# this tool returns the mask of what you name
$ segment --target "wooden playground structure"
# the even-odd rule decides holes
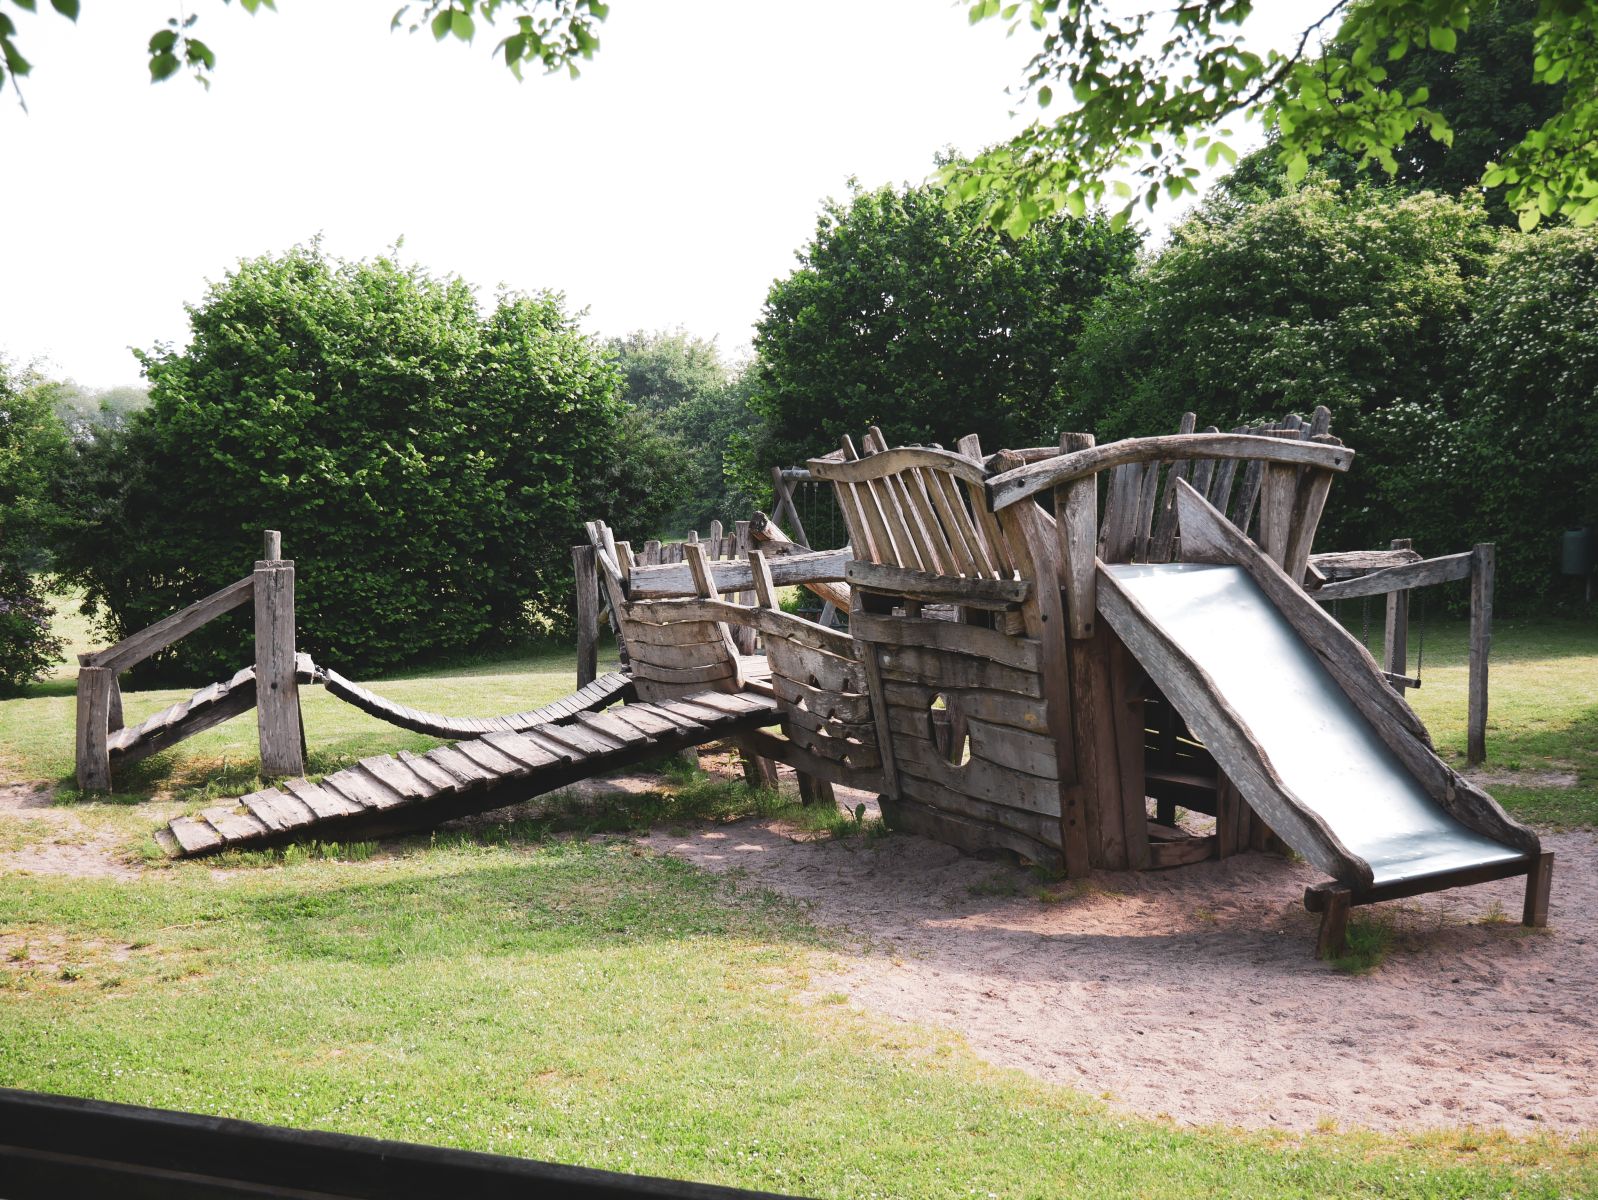
[[[293,567],[269,548],[252,576],[84,661],[79,693],[79,779],[83,787],[109,787],[112,767],[257,705],[264,774],[288,780],[169,826],[175,854],[424,827],[468,811],[500,807],[621,765],[712,740],[732,739],[752,780],[773,782],[778,761],[795,769],[805,801],[831,803],[834,784],[876,792],[887,823],[974,851],[1005,851],[1065,875],[1175,867],[1249,851],[1295,851],[1331,878],[1304,897],[1322,919],[1319,954],[1340,953],[1351,906],[1524,874],[1526,924],[1545,924],[1553,860],[1533,833],[1440,759],[1405,699],[1409,591],[1452,578],[1472,581],[1470,758],[1484,754],[1493,548],[1424,561],[1406,545],[1361,554],[1314,555],[1313,540],[1333,479],[1355,461],[1322,410],[1265,427],[1198,431],[1190,414],[1177,434],[1098,445],[1089,434],[1064,434],[1059,446],[988,453],[970,436],[955,449],[887,446],[878,432],[774,477],[778,513],[797,523],[790,483],[830,485],[849,545],[813,552],[763,516],[701,541],[633,546],[596,521],[576,550],[580,690],[545,709],[498,718],[451,718],[400,707],[314,663],[293,644]],[[253,596],[257,626],[255,666],[129,731],[120,729],[114,674]],[[376,756],[314,783],[305,780],[297,686],[313,680],[388,721],[457,740],[423,755]],[[1385,661],[1379,665],[1325,608],[1335,600],[1387,597]],[[845,630],[781,610],[778,589],[799,584],[848,620]],[[596,679],[594,650],[602,607],[616,632],[625,671]]]

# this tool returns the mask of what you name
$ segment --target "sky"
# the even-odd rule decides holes
[[[770,284],[792,271],[826,197],[844,197],[852,176],[868,187],[925,180],[941,148],[971,153],[1014,132],[1014,95],[1034,46],[994,21],[971,27],[964,4],[937,0],[614,0],[595,55],[578,80],[530,73],[520,85],[490,53],[501,35],[482,27],[473,46],[388,30],[398,0],[285,0],[253,17],[218,0],[186,0],[218,61],[209,92],[185,75],[150,85],[144,46],[181,0],[86,0],[76,26],[50,11],[12,12],[33,71],[23,82],[26,112],[11,92],[0,98],[0,237],[0,354],[95,388],[140,382],[131,348],[187,341],[185,308],[241,259],[280,252],[320,234],[329,253],[356,259],[386,252],[402,238],[401,260],[467,279],[488,299],[499,289],[562,291],[587,330],[601,336],[679,327],[715,341],[729,358],[744,356]],[[1284,37],[1306,4],[1270,5],[1270,25]],[[1161,208],[1149,223],[1156,234],[1181,211]]]

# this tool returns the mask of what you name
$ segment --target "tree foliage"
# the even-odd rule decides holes
[[[391,20],[391,30],[428,31],[437,40],[474,41],[480,23],[493,28],[503,15],[509,30],[493,50],[519,80],[528,65],[554,71],[565,69],[574,79],[579,73],[578,60],[590,59],[599,44],[596,28],[608,15],[608,4],[598,0],[405,0]],[[195,32],[200,14],[179,10],[151,35],[147,46],[149,74],[153,83],[169,79],[186,69],[207,88],[218,56]],[[31,73],[32,63],[20,52],[16,22],[6,7],[32,14],[38,11],[38,0],[0,0],[0,88],[9,78],[20,94],[19,80]],[[81,0],[49,0],[51,9],[76,23]],[[276,10],[276,0],[239,0],[241,8],[253,15],[263,9]]]
[[[18,368],[0,358],[0,695],[15,693],[60,661],[62,643],[51,634],[50,611],[35,573],[47,563],[46,545],[54,524],[50,485],[66,453],[66,435],[53,413],[42,379],[30,368]]]
[[[853,190],[846,202],[828,201],[794,274],[773,284],[756,334],[755,403],[767,426],[758,454],[763,465],[790,465],[837,447],[843,434],[858,438],[868,424],[880,424],[891,443],[952,443],[963,434],[976,431],[992,447],[1026,445],[1046,430],[1049,415],[1059,407],[1062,364],[1073,344],[1086,306],[1134,263],[1138,240],[1128,231],[1114,233],[1104,218],[1057,218],[1037,223],[1020,239],[990,228],[977,206],[949,207],[940,188]]]
[[[662,436],[668,461],[663,484],[674,499],[662,532],[680,537],[687,530],[704,530],[712,519],[728,523],[747,518],[764,499],[748,476],[748,450],[756,418],[749,408],[749,380],[725,361],[714,343],[679,330],[654,332],[636,331],[609,344],[624,379],[624,395]]]
[[[1051,109],[1057,87],[1074,101],[1057,118],[1040,117],[1008,143],[944,173],[958,200],[982,200],[991,219],[1016,233],[1054,212],[1082,213],[1090,205],[1119,196],[1123,222],[1136,202],[1196,193],[1200,166],[1235,161],[1225,121],[1259,118],[1273,131],[1291,180],[1303,179],[1311,162],[1333,147],[1395,175],[1401,169],[1397,151],[1418,127],[1446,146],[1455,136],[1447,114],[1424,84],[1404,90],[1404,62],[1456,52],[1461,35],[1496,11],[1498,0],[1338,0],[1287,49],[1254,50],[1247,43],[1247,25],[1256,7],[1250,0],[1183,0],[1172,9],[1132,10],[1094,0],[973,0],[971,21],[1000,18],[1043,35],[1025,84],[1040,110]],[[1537,124],[1513,131],[1513,143],[1483,169],[1482,186],[1500,188],[1525,229],[1558,212],[1581,226],[1598,220],[1598,8],[1593,0],[1537,0],[1526,71],[1534,85],[1565,87],[1555,111]],[[1527,119],[1537,121],[1544,106],[1534,103]]]
[[[287,553],[299,561],[298,635],[304,648],[334,664],[369,670],[528,632],[530,615],[558,620],[569,606],[570,546],[581,541],[584,518],[641,519],[622,505],[654,503],[624,464],[624,410],[614,369],[573,323],[557,295],[503,295],[487,314],[458,279],[437,279],[388,259],[343,263],[312,247],[241,263],[190,310],[191,342],[143,355],[152,401],[123,434],[82,445],[64,499],[74,506],[76,532],[62,547],[62,568],[116,634],[126,634],[247,572],[264,528],[282,529]],[[179,644],[178,667],[208,678],[238,666],[240,631],[213,626]]]

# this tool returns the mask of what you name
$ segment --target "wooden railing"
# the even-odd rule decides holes
[[[262,775],[282,776],[304,774],[304,754],[296,672],[295,629],[295,564],[281,558],[281,534],[270,530],[264,533],[262,561],[257,561],[252,574],[106,648],[81,655],[77,689],[76,778],[81,790],[108,790],[112,784],[109,741],[111,733],[123,727],[122,701],[117,676],[225,614],[253,601],[255,618],[255,678]]]

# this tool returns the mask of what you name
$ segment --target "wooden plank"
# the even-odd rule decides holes
[[[502,755],[515,761],[532,770],[537,770],[556,765],[563,760],[539,746],[521,733],[487,735],[480,740]]]
[[[860,693],[867,690],[863,667],[854,657],[844,658],[773,639],[768,645],[768,659],[772,672],[826,691]]]
[[[408,751],[401,751],[396,755],[397,759],[422,778],[437,792],[455,792],[461,789],[461,782],[431,760]]]
[[[892,646],[934,649],[969,655],[1028,672],[1037,672],[1040,662],[1039,643],[1028,639],[1011,637],[995,630],[973,625],[947,621],[877,615],[863,612],[851,617],[850,632],[858,639]]]
[[[957,711],[967,720],[979,720],[1003,725],[1026,732],[1045,734],[1048,728],[1046,704],[1042,701],[1005,692],[970,689],[942,689],[931,683],[884,680],[885,698],[890,708],[899,708],[926,713],[936,696],[943,695],[951,711]]]
[[[663,670],[692,670],[723,665],[728,662],[729,647],[718,634],[716,641],[670,646],[634,641],[631,646],[632,667],[636,671],[641,664]],[[721,678],[729,672],[714,673],[709,678]]]
[[[793,743],[829,759],[840,762],[854,769],[871,770],[880,768],[881,759],[874,734],[868,741],[852,741],[843,737],[835,736],[824,730],[814,730],[795,724],[784,730]]]
[[[845,567],[854,552],[846,547],[841,549],[790,555],[771,560],[773,579],[779,587],[816,581],[831,582],[843,580]],[[637,568],[632,577],[629,595],[634,600],[659,599],[696,594],[691,570],[686,563]],[[712,566],[715,589],[719,594],[752,590],[752,576],[747,562],[726,560],[715,562]]]
[[[1151,534],[1151,527],[1154,514],[1156,496],[1161,472],[1161,462],[1156,461],[1145,464],[1140,495],[1133,528],[1132,556],[1134,561],[1146,561]]]
[[[254,577],[250,576],[226,586],[180,611],[152,624],[109,647],[80,657],[80,665],[119,672],[127,670],[221,615],[250,601],[254,586]]]
[[[1260,510],[1258,543],[1266,555],[1280,567],[1285,567],[1291,528],[1291,521],[1297,486],[1297,469],[1290,465],[1269,463],[1265,466],[1260,497]]]
[[[1170,841],[1151,842],[1148,848],[1147,869],[1164,869],[1195,864],[1214,857],[1216,853],[1217,839],[1215,834]]]
[[[287,793],[305,804],[319,820],[327,820],[354,814],[364,811],[363,807],[330,790],[303,779],[291,778],[278,785]]]
[[[428,799],[436,793],[437,789],[407,765],[392,757],[384,756],[370,756],[359,761],[357,765],[408,800]]]
[[[328,776],[322,782],[323,787],[337,792],[344,797],[368,810],[385,810],[402,805],[405,799],[402,795],[359,767],[350,767]]]
[[[491,784],[497,781],[498,777],[495,773],[484,768],[461,752],[456,746],[442,746],[429,751],[424,757],[459,781],[463,788],[472,788],[484,783]],[[536,739],[537,734],[530,732],[523,736]]]
[[[1225,433],[1202,433],[1127,439],[1011,468],[988,479],[985,485],[994,510],[999,512],[1025,498],[1072,480],[1126,465],[1173,459],[1238,458],[1297,465],[1311,464],[1335,471],[1346,471],[1354,460],[1354,451],[1340,445]]]
[[[1133,545],[1133,528],[1140,499],[1144,464],[1138,461],[1118,467],[1111,473],[1106,495],[1105,512],[1099,532],[1097,558],[1107,562],[1126,562],[1131,560]]]
[[[1421,555],[1411,550],[1398,552],[1383,550],[1379,551],[1362,551],[1315,553],[1310,556],[1310,564],[1330,580],[1339,581],[1367,575],[1377,571],[1421,561]]]
[[[717,621],[746,624],[766,635],[848,657],[853,655],[852,640],[847,633],[825,628],[795,615],[769,608],[744,608],[724,601],[693,598],[643,602],[631,605],[632,614],[642,621]]]
[[[275,787],[248,794],[240,798],[238,802],[259,822],[270,832],[282,832],[290,828],[285,814],[280,814],[273,802],[274,798],[283,796]]]
[[[1044,696],[1043,671],[1024,671],[982,658],[929,648],[904,646],[879,646],[877,661],[885,679],[889,678],[911,682],[924,682],[937,687],[995,690],[1038,699]]]
[[[1391,676],[1407,676],[1407,648],[1409,624],[1409,597],[1407,591],[1392,591],[1386,595],[1384,626],[1383,657],[1384,670]],[[1412,549],[1411,539],[1395,539],[1391,545],[1393,549]]]
[[[1061,582],[1065,591],[1064,603],[1069,632],[1073,639],[1081,640],[1092,636],[1096,611],[1095,588],[1096,545],[1098,536],[1098,482],[1095,474],[1065,484],[1054,491],[1055,523]],[[1060,453],[1068,454],[1092,448],[1096,442],[1093,434],[1068,432],[1061,435]]]
[[[1351,898],[1350,890],[1344,886],[1328,890],[1317,939],[1316,957],[1321,960],[1339,957],[1346,952],[1346,934]]]
[[[1467,761],[1474,766],[1486,761],[1485,741],[1489,698],[1489,674],[1495,578],[1495,547],[1491,544],[1478,544],[1472,550],[1468,687]]]
[[[1014,559],[1004,533],[990,505],[985,483],[968,478],[963,481],[969,497],[969,505],[995,577],[1001,579],[1011,578],[1014,570]],[[983,462],[982,447],[976,434],[961,437],[958,446],[961,455],[977,463]]]
[[[588,751],[577,748],[569,740],[559,739],[553,736],[553,731],[562,727],[550,724],[523,731],[520,736],[563,763],[572,764],[586,757]]]
[[[984,482],[985,474],[980,464],[959,453],[921,447],[900,447],[881,451],[864,458],[857,458],[852,461],[809,460],[806,464],[814,478],[840,482],[861,483],[917,468],[929,468],[943,471],[959,479],[979,484]]]
[[[261,773],[268,778],[304,775],[304,738],[298,693],[295,648],[295,569],[292,562],[257,562],[254,579],[256,705]]]
[[[592,545],[580,545],[572,548],[575,585],[575,611],[577,627],[577,661],[576,678],[579,689],[590,682],[597,676],[598,619],[599,605],[597,566]]]
[[[580,756],[606,756],[620,747],[614,739],[602,737],[595,732],[575,725],[552,725],[539,728],[536,732],[541,742],[553,742],[564,745]],[[533,736],[534,730],[523,736]]]
[[[1315,468],[1305,468],[1297,482],[1284,565],[1284,569],[1291,579],[1300,584],[1304,582],[1315,535],[1328,497],[1333,477],[1333,473]]]
[[[1042,814],[1026,808],[973,795],[966,789],[951,786],[943,779],[933,777],[933,772],[925,770],[923,759],[906,757],[901,788],[905,796],[937,809],[1023,833],[1042,844],[1058,848],[1059,826],[1057,815]]]
[[[168,828],[185,855],[199,855],[223,846],[223,837],[206,821],[188,817],[177,817],[170,822]]]
[[[929,469],[924,472],[923,481],[930,501],[942,525],[954,568],[960,574],[973,578],[995,577],[985,560],[978,535],[954,479],[940,469]]]
[[[800,682],[773,675],[772,682],[776,697],[786,706],[798,706],[814,713],[821,713],[845,722],[856,723],[874,720],[870,694],[856,695],[829,693]],[[657,702],[660,706],[665,707],[665,702]]]
[[[984,819],[974,819],[906,797],[882,802],[882,811],[889,828],[899,832],[917,834],[975,853],[1005,850],[1047,870],[1058,870],[1062,861],[1058,848],[1035,838]]]
[[[499,780],[521,778],[529,774],[531,769],[525,762],[496,749],[479,738],[456,743],[455,749],[485,770],[493,773]]]
[[[1119,798],[1125,861],[1128,869],[1141,870],[1147,866],[1149,845],[1144,774],[1144,703],[1133,679],[1143,673],[1119,639],[1113,639],[1109,661],[1111,695],[1113,699],[1114,732],[1118,761]]]
[[[218,832],[225,843],[233,843],[264,838],[270,831],[268,827],[252,815],[238,812],[234,807],[220,805],[202,810],[201,816]]]
[[[1385,594],[1466,578],[1471,574],[1472,551],[1423,560],[1417,556],[1407,564],[1383,569],[1323,585],[1312,593],[1315,599],[1322,602]]]
[[[626,706],[627,710],[647,709],[667,716],[684,732],[693,735],[705,733],[706,713],[697,707],[674,699],[668,699]]]
[[[659,683],[687,685],[700,685],[734,677],[736,673],[735,663],[730,661],[709,666],[689,668],[673,668],[657,667],[647,662],[635,661],[632,672],[640,678]]]
[[[609,711],[607,715],[633,729],[643,738],[680,737],[687,730],[650,705],[626,705]]]
[[[592,733],[597,737],[610,739],[618,748],[646,745],[656,740],[653,735],[644,734],[631,724],[609,713],[585,713],[579,715],[575,723]]]

